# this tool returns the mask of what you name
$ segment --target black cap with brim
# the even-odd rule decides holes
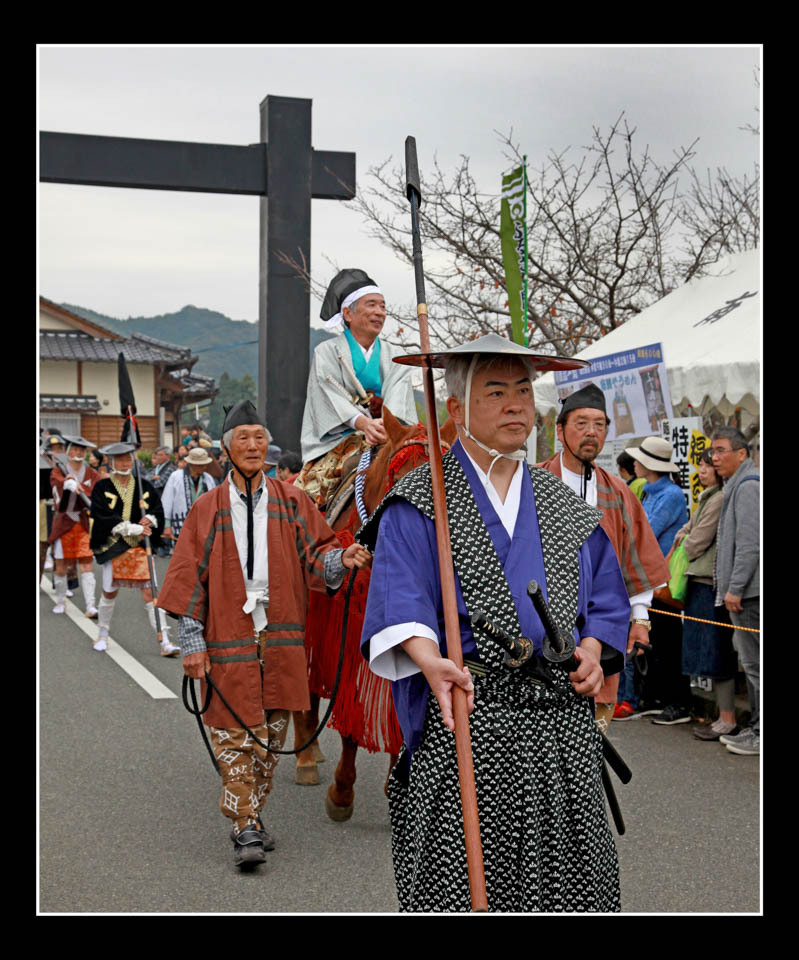
[[[525,359],[532,363],[537,372],[541,372],[577,369],[591,366],[588,361],[573,358],[538,354],[528,348],[495,334],[487,335],[460,345],[450,350],[406,355],[393,358],[394,362],[409,365],[438,368],[445,368],[450,360],[457,357],[477,354],[501,357]]]
[[[606,403],[603,391],[593,383],[590,383],[566,397],[562,402],[562,407],[556,422],[561,423],[570,411],[578,409],[596,409],[602,411],[607,417]]]
[[[101,448],[99,452],[106,456],[112,457],[129,453],[134,453],[137,449],[135,444],[120,442],[115,442]]]
[[[63,438],[66,444],[87,448],[91,448],[93,444],[81,436],[64,435]]]

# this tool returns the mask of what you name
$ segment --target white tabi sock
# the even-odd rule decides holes
[[[92,608],[96,608],[96,579],[93,571],[80,572],[80,579],[81,587],[85,603],[87,609]]]
[[[98,610],[98,635],[108,637],[109,628],[116,600],[116,598],[110,599],[102,595],[100,599]]]
[[[154,603],[152,602],[144,604],[152,627],[157,637],[158,629],[157,631]],[[161,627],[161,642],[169,640],[165,612],[159,609],[159,616]]]
[[[67,594],[67,589],[68,579],[66,575],[54,575],[54,584],[56,604],[60,605],[64,604]]]

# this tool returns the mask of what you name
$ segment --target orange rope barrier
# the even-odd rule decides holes
[[[679,613],[673,613],[659,609],[652,608],[648,608],[649,611],[670,616],[680,617],[681,619],[704,623],[750,632],[760,633],[760,628],[754,628],[738,627],[731,623],[725,623],[692,617]]]

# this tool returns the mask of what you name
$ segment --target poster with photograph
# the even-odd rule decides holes
[[[610,423],[605,443],[619,439],[660,435],[662,420],[672,418],[672,408],[662,344],[656,343],[617,353],[589,359],[592,366],[575,370],[555,372],[554,377],[558,396],[561,400],[592,382],[603,391]]]

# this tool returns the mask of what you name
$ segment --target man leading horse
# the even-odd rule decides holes
[[[290,711],[309,709],[304,629],[308,590],[333,591],[341,586],[346,570],[369,563],[369,554],[356,544],[343,551],[332,531],[305,496],[289,484],[266,477],[264,469],[270,435],[251,401],[242,401],[227,411],[222,440],[233,468],[225,481],[196,499],[184,523],[157,604],[178,621],[186,676],[203,680],[203,698],[210,681],[214,690],[202,719],[210,729],[213,749],[222,777],[220,811],[232,822],[233,864],[247,871],[263,861],[275,842],[264,827],[260,814],[272,787],[272,775],[282,749]]]

